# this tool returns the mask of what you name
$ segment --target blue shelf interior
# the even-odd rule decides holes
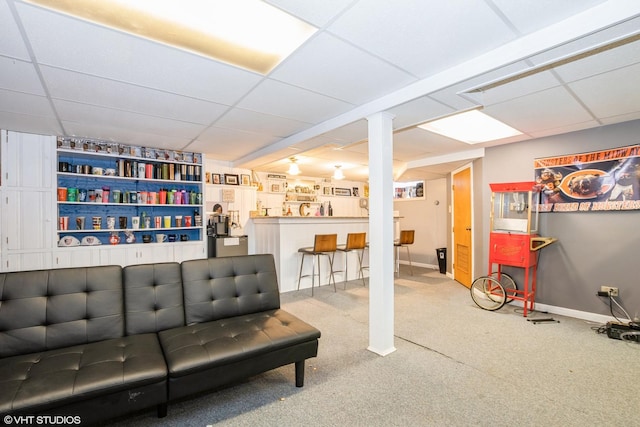
[[[202,202],[201,182],[195,181],[151,180],[131,178],[124,179],[95,175],[70,173],[58,175],[58,186],[83,190],[109,189],[109,200],[104,203],[91,202],[58,204],[58,217],[69,217],[68,230],[58,230],[59,236],[73,236],[81,241],[84,236],[95,236],[104,244],[108,244],[112,230],[107,230],[107,217],[115,217],[115,232],[119,234],[121,244],[126,244],[124,230],[120,229],[120,217],[127,217],[127,231],[133,232],[137,243],[143,243],[142,235],[152,235],[152,242],[156,241],[156,234],[175,235],[176,241],[197,240],[202,240],[202,227],[195,227],[195,215],[202,215],[202,204],[191,204],[190,193],[193,193],[196,202]],[[113,198],[114,190],[119,190],[122,195],[142,191],[158,193],[161,189],[183,191],[189,200],[189,204],[149,204],[115,203]],[[75,165],[89,164],[93,167],[110,168],[117,168],[117,158],[91,157],[90,162],[86,159],[60,155],[58,161],[70,163],[70,171],[75,171]],[[191,228],[158,229],[154,228],[154,217],[171,216],[171,227],[176,227],[176,215],[182,215],[182,227],[186,226],[186,217],[191,216]],[[141,227],[145,226],[142,218],[146,215],[151,218],[151,229],[141,228],[136,230],[132,229],[132,217],[140,217]],[[101,230],[92,230],[92,217],[100,217],[102,222]],[[76,219],[84,216],[85,226],[83,232],[77,232]]]

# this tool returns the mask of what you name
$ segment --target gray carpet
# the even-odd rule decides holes
[[[534,324],[521,316],[521,309],[509,305],[493,313],[480,309],[471,300],[468,289],[432,270],[414,268],[414,277],[403,267],[395,286],[395,352],[383,358],[366,350],[368,343],[368,289],[359,281],[348,282],[346,291],[339,282],[337,294],[328,286],[317,289],[312,299],[309,290],[282,294],[282,307],[315,326],[322,331],[318,357],[308,361],[304,388],[294,387],[294,365],[280,368],[225,389],[170,404],[168,417],[159,420],[152,410],[108,424],[112,426],[347,426],[471,426],[590,426],[639,425],[640,389],[637,363],[640,357],[640,345],[611,339],[594,331],[599,325],[560,316],[534,313],[527,319],[552,317],[560,322]]]

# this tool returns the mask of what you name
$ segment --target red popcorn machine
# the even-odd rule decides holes
[[[538,236],[539,199],[541,188],[532,182],[499,183],[489,184],[492,192],[491,199],[489,252],[488,274],[475,279],[470,290],[473,301],[480,307],[487,310],[497,310],[513,300],[523,301],[523,317],[533,310],[535,297],[537,268],[539,250],[555,242],[556,238]],[[503,266],[524,268],[524,282],[519,289],[512,277],[502,271]]]

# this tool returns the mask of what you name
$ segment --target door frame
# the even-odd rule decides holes
[[[474,246],[475,236],[475,195],[473,181],[474,183],[474,174],[473,161],[472,161],[450,172],[450,176],[449,178],[451,183],[450,188],[451,212],[450,210],[451,219],[451,233],[450,237],[452,252],[451,257],[452,273],[452,277],[455,278],[455,265],[453,261],[455,260],[455,237],[453,229],[453,225],[455,220],[454,216],[455,208],[454,210],[455,199],[453,187],[453,179],[454,175],[466,169],[470,169],[470,206],[471,230],[470,243],[471,265],[471,275],[472,282],[474,277],[476,260]]]

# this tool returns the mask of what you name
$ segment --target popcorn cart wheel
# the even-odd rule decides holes
[[[556,241],[554,237],[539,237],[538,232],[538,208],[540,189],[535,182],[517,182],[511,183],[490,184],[492,192],[491,199],[489,261],[488,274],[475,279],[470,290],[473,301],[481,308],[494,311],[514,300],[522,301],[524,307],[523,316],[526,317],[528,312],[533,310],[536,286],[538,251]],[[512,277],[502,271],[502,266],[519,267],[524,268],[524,282],[520,290]]]

